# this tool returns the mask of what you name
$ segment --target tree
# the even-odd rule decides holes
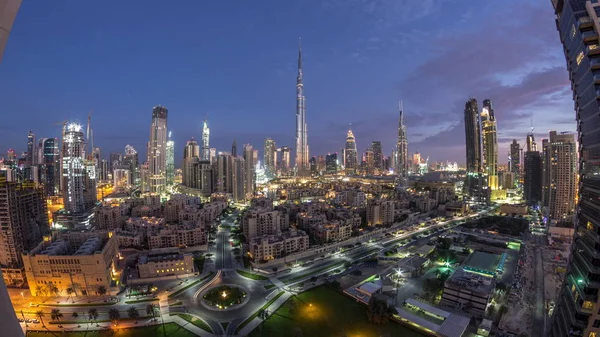
[[[73,288],[69,287],[65,289],[65,292],[68,296],[68,298],[71,297],[71,296],[74,292]],[[73,302],[74,304],[74,300],[73,298]],[[68,299],[67,300],[68,302]]]
[[[338,291],[341,290],[341,285],[339,281],[335,280],[331,282],[330,281],[330,285],[333,289]]]
[[[79,314],[77,312],[73,312],[71,315],[71,317],[75,319],[78,318]]]
[[[52,309],[51,312],[51,319],[54,320],[55,320],[60,323],[60,320],[63,316],[59,309]]]
[[[45,292],[45,288],[41,285],[37,285],[35,289],[35,295],[38,296],[44,296]]]
[[[273,267],[272,270],[273,272],[277,273],[278,269],[278,267]]]
[[[367,316],[369,321],[376,324],[384,324],[388,322],[389,317],[398,312],[394,307],[390,306],[383,300],[378,299],[372,296],[369,302]]]
[[[53,295],[55,296],[59,293],[59,289],[51,282],[50,282],[46,285],[47,291],[47,292],[49,295]]]
[[[115,325],[117,325],[120,318],[120,313],[118,309],[114,308],[113,308],[109,310],[108,315],[110,320],[114,322]]]
[[[96,308],[92,308],[88,310],[88,321],[89,319],[91,325],[92,321],[96,321],[99,315],[97,310]]]
[[[40,320],[42,324],[42,326],[45,326],[43,319],[45,315],[42,310],[38,310],[37,312],[36,310],[35,316],[40,319]]]
[[[105,286],[101,285],[100,284],[97,288],[96,293],[99,295],[104,296],[107,292],[107,290]]]
[[[138,311],[135,307],[131,306],[128,310],[128,317],[131,319],[137,320],[140,316],[139,312]]]

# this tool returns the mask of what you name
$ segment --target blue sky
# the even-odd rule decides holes
[[[202,122],[208,113],[212,147],[227,151],[235,138],[238,144],[251,143],[262,152],[264,138],[271,137],[280,145],[294,146],[295,84],[298,37],[302,37],[310,155],[340,151],[350,122],[361,152],[374,140],[380,140],[387,155],[391,152],[396,136],[398,100],[404,100],[410,152],[418,151],[433,160],[465,161],[463,116],[464,102],[471,96],[480,100],[491,98],[497,115],[500,162],[506,162],[507,144],[514,138],[523,143],[532,120],[539,140],[550,130],[575,131],[575,117],[565,64],[549,0],[320,0],[290,1],[272,0],[250,1],[64,1],[24,1],[17,16],[0,68],[0,94],[2,122],[0,126],[0,151],[25,150],[28,129],[40,137],[58,136],[61,128],[52,124],[66,120],[85,121],[91,108],[96,145],[100,146],[105,157],[131,143],[144,159],[153,105],[163,104],[169,109],[169,125],[176,143],[176,162],[180,161],[185,141],[192,137],[200,138]]]

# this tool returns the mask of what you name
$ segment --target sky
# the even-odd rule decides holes
[[[264,138],[273,138],[278,145],[294,147],[296,74],[298,39],[302,37],[309,148],[311,156],[337,152],[344,146],[347,130],[351,126],[361,153],[372,141],[381,140],[385,154],[390,155],[397,138],[398,101],[403,100],[410,153],[417,151],[431,161],[465,161],[464,106],[469,97],[492,100],[497,120],[500,164],[506,162],[509,143],[515,138],[524,146],[526,132],[533,126],[539,143],[551,130],[576,132],[575,115],[564,57],[555,25],[550,0],[415,0],[193,1],[89,1],[67,0],[59,1],[24,1],[16,18],[0,68],[0,156],[10,148],[25,152],[29,129],[39,137],[59,137],[61,121],[85,122],[91,110],[95,145],[100,147],[105,158],[112,152],[123,152],[125,145],[132,144],[145,159],[153,105],[163,105],[169,109],[168,126],[175,142],[176,163],[180,162],[185,142],[192,137],[200,140],[203,120],[207,117],[211,132],[211,147],[229,152],[232,142],[253,144],[262,153]]]

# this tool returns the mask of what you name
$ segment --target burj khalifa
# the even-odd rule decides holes
[[[296,174],[302,176],[310,174],[309,165],[309,151],[307,139],[306,109],[303,85],[302,58],[302,50],[301,39],[300,42],[298,60],[297,91],[296,106]]]

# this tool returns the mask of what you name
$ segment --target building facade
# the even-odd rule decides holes
[[[302,60],[302,47],[300,43],[298,55],[298,69],[296,89],[296,159],[295,163],[296,167],[296,173],[299,175],[309,175],[309,149],[307,137],[308,136],[306,118],[306,102],[304,94]]]
[[[564,133],[558,135],[556,131],[550,131],[548,141],[544,143],[543,149],[544,153],[543,172],[543,204],[547,209],[547,214],[551,219],[560,220],[567,219],[574,213],[576,196],[577,158],[575,138],[573,134]]]
[[[484,100],[480,118],[482,126],[482,131],[483,151],[482,155],[483,161],[483,171],[487,179],[487,187],[492,190],[498,190],[498,169],[497,165],[498,159],[497,130],[495,114],[490,99]]]
[[[161,106],[155,106],[152,112],[152,116],[150,132],[150,138],[148,144],[149,181],[150,192],[155,193],[160,193],[164,192],[166,183],[166,175],[167,153],[166,148],[168,139],[167,138],[167,128],[168,108]]]
[[[352,130],[348,130],[344,152],[344,163],[345,173],[348,175],[353,175],[357,173],[358,168],[358,156],[356,142],[355,137]]]

